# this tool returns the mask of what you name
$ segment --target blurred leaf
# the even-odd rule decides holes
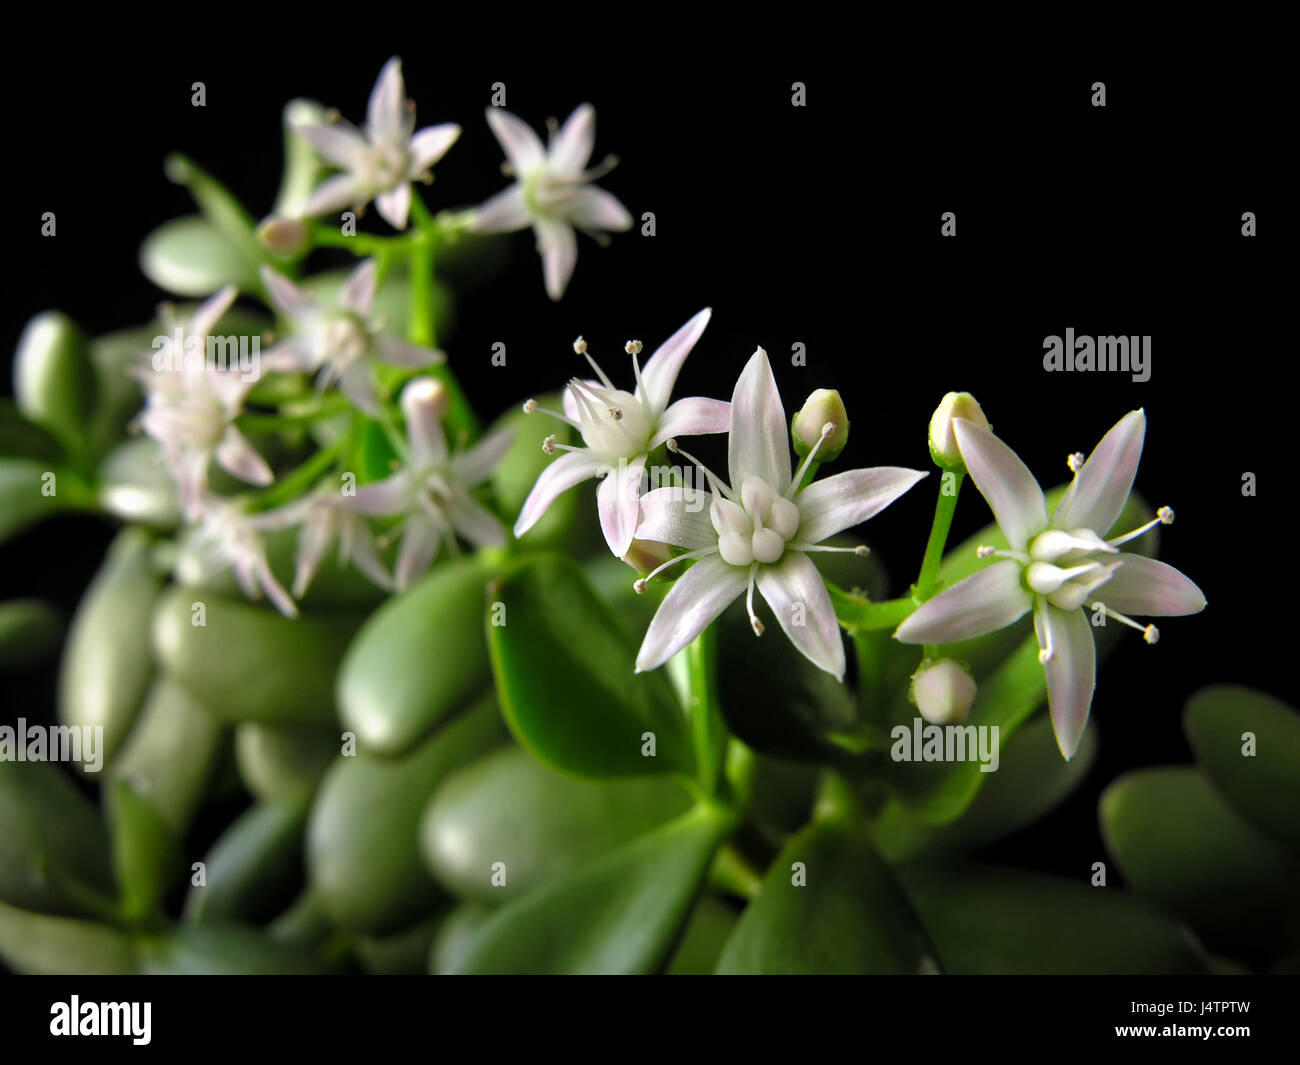
[[[160,916],[163,899],[182,871],[182,855],[175,832],[153,805],[141,795],[129,780],[117,779],[107,793],[114,870],[118,885],[123,919],[134,924]]]
[[[105,924],[29,912],[0,902],[0,956],[15,972],[39,975],[121,975],[135,972],[137,965],[132,943],[125,934]]]
[[[428,972],[439,975],[449,974],[458,970],[472,947],[474,938],[482,927],[497,911],[494,907],[475,901],[467,901],[455,906],[442,920],[431,943],[428,962]]]
[[[328,968],[310,955],[275,941],[261,931],[237,925],[206,924],[202,925],[181,925],[166,934],[138,940],[136,946],[142,972],[152,975],[299,975],[325,972]]]
[[[685,815],[620,848],[547,883],[502,908],[480,928],[458,971],[468,973],[646,974],[659,971],[667,961],[699,893],[715,849],[730,826],[730,817],[716,809],[700,805]]]
[[[87,503],[84,486],[79,489],[75,476],[71,471],[34,460],[0,457],[0,543],[42,521]]]
[[[668,965],[665,971],[667,975],[708,975],[713,973],[721,953],[737,922],[738,916],[734,908],[717,896],[705,894],[697,903]]]
[[[0,669],[23,668],[37,664],[55,651],[63,632],[63,619],[59,610],[51,604],[39,599],[18,599],[0,603]]]
[[[538,478],[554,458],[543,451],[543,440],[554,433],[559,445],[574,444],[576,434],[569,426],[542,413],[524,414],[521,402],[500,416],[489,431],[510,430],[514,432],[513,442],[492,474],[492,487],[501,511],[510,518],[509,525],[519,513]],[[569,490],[555,500],[541,519],[523,537],[524,544],[531,548],[549,548],[557,546],[573,529],[578,512],[579,492]],[[561,393],[550,393],[536,398],[542,408],[558,411],[562,409]]]
[[[24,416],[11,400],[0,398],[0,457],[30,459],[45,464],[46,468],[66,462],[66,452],[58,439],[47,430]]]
[[[13,366],[14,391],[17,407],[27,418],[53,433],[76,457],[84,453],[86,425],[96,400],[96,382],[85,337],[74,323],[60,312],[47,311],[29,320],[18,343]]]
[[[340,752],[339,729],[277,727],[246,723],[237,727],[235,743],[238,770],[247,790],[259,800],[269,802],[296,794],[313,792]]]
[[[450,910],[444,910],[398,932],[383,936],[357,936],[355,943],[355,950],[365,971],[372,974],[391,975],[423,975],[427,970],[429,954],[435,937]]]
[[[1133,890],[1188,922],[1210,949],[1250,961],[1273,960],[1300,943],[1300,915],[1294,906],[1300,886],[1296,865],[1226,804],[1201,771],[1188,767],[1143,770],[1126,774],[1110,785],[1100,799],[1099,814],[1105,845]]]
[[[1198,973],[1206,971],[1206,960],[1192,937],[1180,925],[1115,888],[1091,886],[1085,881],[992,868],[964,862],[950,867],[912,867],[899,874],[938,952],[944,972],[959,974],[1153,973]]]
[[[495,705],[490,698],[450,722],[406,756],[389,759],[363,752],[337,761],[319,788],[309,821],[306,853],[310,882],[335,924],[345,928],[376,934],[403,929],[432,909],[440,894],[420,861],[418,834],[420,817],[433,791],[453,769],[501,741],[501,729]]]
[[[388,601],[366,621],[348,648],[338,675],[338,696],[343,727],[355,731],[363,747],[390,756],[404,752],[491,682],[487,648],[482,627],[485,587],[492,567],[472,555],[440,564],[404,593]]]
[[[161,528],[169,528],[179,524],[181,517],[175,484],[167,468],[159,445],[151,438],[142,437],[124,441],[106,454],[100,465],[98,475],[98,496],[100,507],[122,521],[135,522]]]
[[[282,113],[284,161],[280,188],[276,199],[273,214],[293,217],[306,205],[324,168],[319,157],[308,141],[295,131],[297,127],[327,124],[327,108],[313,100],[298,98],[287,102]]]
[[[517,564],[489,588],[488,634],[494,672],[507,723],[521,743],[550,766],[582,776],[633,776],[664,772],[692,773],[694,761],[682,711],[663,672],[635,673],[636,647],[617,617],[595,596],[578,566],[561,555],[535,555]],[[646,732],[655,735],[656,756],[641,756]],[[495,603],[503,604],[505,624],[494,624]]]
[[[1247,688],[1225,685],[1204,689],[1194,695],[1185,709],[1184,726],[1197,758],[1216,790],[1257,830],[1293,852],[1300,852],[1300,714],[1279,700]],[[1246,732],[1253,736],[1253,754],[1244,753]]]
[[[253,272],[250,281],[244,287],[256,291],[261,287],[256,271],[256,266],[265,260],[267,253],[257,238],[253,219],[239,202],[221,183],[182,154],[173,153],[164,160],[165,173],[170,181],[187,187],[203,216]]]
[[[257,290],[260,286],[255,263],[242,254],[215,226],[202,216],[190,215],[171,220],[151,232],[141,246],[139,259],[142,272],[157,286],[176,295],[188,297],[207,297],[229,283],[243,290]]]
[[[114,539],[96,576],[84,594],[71,623],[59,674],[59,719],[63,725],[86,728],[102,727],[102,765],[109,765],[123,743],[143,701],[153,674],[149,640],[149,621],[163,582],[151,565],[152,537],[140,528],[126,528]]]
[[[436,792],[423,817],[419,834],[426,867],[448,891],[462,898],[475,898],[494,903],[513,899],[685,812],[691,804],[686,792],[673,780],[658,777],[627,781],[599,782],[566,776],[544,766],[520,747],[511,746],[492,753],[453,774]],[[493,864],[504,862],[508,876],[503,887],[492,884]]]

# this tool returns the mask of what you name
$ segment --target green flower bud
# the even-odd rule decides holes
[[[828,462],[838,457],[847,443],[849,431],[849,420],[842,400],[837,390],[819,389],[811,393],[803,406],[794,416],[792,423],[792,435],[794,450],[800,458],[806,457],[821,440],[816,456],[817,462]],[[827,425],[833,426],[830,431],[825,430]]]
[[[909,696],[925,720],[934,724],[961,724],[967,719],[976,694],[976,683],[967,671],[952,659],[942,658],[926,661],[913,676]]]
[[[963,418],[985,429],[989,428],[989,424],[979,404],[971,394],[963,392],[949,392],[943,398],[932,416],[929,427],[929,445],[932,457],[940,468],[963,472],[965,468],[953,429],[954,419]]]

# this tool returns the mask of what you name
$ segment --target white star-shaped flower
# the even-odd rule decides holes
[[[548,437],[547,451],[566,451],[541,474],[523,506],[513,531],[518,538],[536,523],[562,492],[592,477],[602,477],[597,499],[601,526],[611,551],[620,559],[628,553],[638,521],[638,506],[648,453],[672,437],[725,432],[728,426],[729,406],[727,402],[695,396],[669,403],[681,366],[710,321],[711,308],[700,311],[657,349],[642,369],[639,363],[640,342],[628,342],[636,384],[633,393],[617,389],[587,352],[587,344],[579,337],[574,349],[587,358],[600,380],[571,379],[563,398],[563,413],[543,411],[573,426],[581,434],[585,447],[560,446]],[[530,412],[541,410],[531,399],[524,408]]]
[[[396,56],[385,64],[370,95],[365,126],[359,130],[343,122],[331,125],[294,127],[324,159],[343,171],[321,184],[298,213],[309,218],[350,207],[358,210],[373,199],[379,214],[397,230],[405,229],[411,205],[411,181],[431,181],[430,169],[446,152],[460,135],[460,126],[449,122],[415,131],[414,102],[406,99],[400,61]]]
[[[1157,525],[1173,523],[1173,511],[1162,506],[1156,519],[1124,535],[1103,539],[1123,510],[1130,494],[1144,442],[1145,414],[1140,410],[1128,413],[1103,438],[1086,462],[1077,454],[1069,462],[1076,475],[1049,519],[1042,489],[1015,453],[991,432],[963,418],[953,421],[953,432],[970,475],[992,509],[1010,550],[981,549],[981,555],[1000,559],[922,605],[900,625],[894,636],[906,643],[937,644],[969,639],[1008,626],[1032,609],[1046,677],[1052,721],[1060,750],[1066,759],[1074,756],[1088,719],[1095,683],[1095,645],[1085,606],[1143,632],[1148,643],[1157,642],[1158,629],[1133,622],[1127,615],[1182,616],[1203,610],[1207,602],[1198,587],[1178,570],[1145,556],[1119,551],[1119,547]]]
[[[659,572],[682,561],[696,560],[663,600],[645,636],[636,661],[637,672],[656,668],[684,647],[742,593],[756,634],[764,629],[752,606],[756,586],[796,648],[818,667],[842,679],[846,663],[837,620],[824,580],[808,556],[809,551],[866,550],[821,546],[822,541],[875,515],[927,475],[920,471],[889,467],[849,470],[798,488],[821,443],[838,428],[829,422],[797,471],[791,472],[790,439],[785,413],[765,351],[759,348],[749,360],[736,385],[731,402],[728,460],[731,488],[705,469],[712,493],[678,486],[658,488],[641,497],[643,520],[635,533],[638,539],[668,543],[687,550],[635,583],[639,592]]]
[[[206,495],[196,510],[197,525],[188,532],[181,545],[176,568],[181,582],[197,583],[226,568],[231,568],[241,589],[249,599],[259,599],[263,591],[281,613],[295,618],[299,612],[292,598],[276,579],[268,563],[262,532],[256,517],[247,513],[242,504]]]
[[[545,147],[529,125],[501,108],[487,108],[487,121],[507,157],[509,171],[516,179],[516,184],[492,197],[479,210],[471,227],[480,232],[510,232],[532,226],[543,261],[546,290],[551,299],[560,300],[574,270],[577,253],[575,229],[582,230],[602,244],[608,241],[604,231],[625,231],[634,224],[629,213],[616,197],[591,183],[612,169],[613,159],[591,170],[586,169],[594,147],[595,111],[589,103],[577,107]]]

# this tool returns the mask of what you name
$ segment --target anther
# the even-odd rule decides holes
[[[643,577],[635,581],[633,586],[636,593],[639,595],[644,593],[646,589],[646,581]]]
[[[995,553],[996,549],[991,545],[980,545],[977,549],[977,558],[984,559],[990,557]]]
[[[535,399],[530,398],[524,402],[522,410],[527,416],[537,412],[539,407]]]
[[[556,450],[557,438],[555,434],[550,434],[542,441],[542,449],[544,453],[549,455],[554,454]]]
[[[608,410],[611,419],[617,421],[621,420],[623,416],[623,412],[621,409],[614,407],[610,407]]]
[[[1153,645],[1158,642],[1159,636],[1159,629],[1153,624],[1148,624],[1143,632],[1144,641],[1149,645]]]
[[[1167,525],[1173,524],[1175,516],[1173,509],[1167,506],[1163,506],[1158,509],[1156,513],[1157,517],[1162,524]]]
[[[635,356],[640,354],[643,349],[642,341],[636,340],[629,340],[625,346],[626,353]]]
[[[1085,461],[1085,457],[1082,452],[1075,452],[1067,457],[1067,465],[1072,473],[1078,473]]]
[[[580,355],[586,355],[588,346],[587,343],[583,337],[579,336],[573,343],[574,352]]]

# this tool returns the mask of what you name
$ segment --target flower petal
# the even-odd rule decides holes
[[[500,521],[485,507],[466,493],[460,492],[448,503],[446,515],[456,533],[476,547],[504,547],[506,542],[505,530]]]
[[[641,520],[636,530],[635,538],[673,545],[693,550],[717,544],[718,535],[709,517],[711,494],[689,486],[667,486],[653,489],[640,497]]]
[[[1136,410],[1126,415],[1107,432],[1074,478],[1058,505],[1052,519],[1052,527],[1060,529],[1088,528],[1103,536],[1108,532],[1120,515],[1130,494],[1143,448],[1145,429],[1144,410]]]
[[[815,545],[830,536],[861,523],[885,508],[928,474],[904,468],[880,467],[846,471],[814,482],[794,497],[802,516],[795,541]]]
[[[729,566],[718,556],[712,555],[696,561],[677,581],[660,605],[647,631],[637,657],[636,672],[657,668],[689,643],[733,601],[744,592],[747,586],[747,572],[745,568]]]
[[[607,465],[588,451],[565,452],[549,464],[539,477],[524,504],[512,532],[516,538],[521,537],[538,521],[556,498],[563,492],[583,481],[597,476],[600,471],[608,469]]]
[[[571,177],[578,175],[586,166],[594,149],[595,126],[595,112],[592,104],[584,103],[574,110],[559,130],[553,135],[547,153],[548,168],[558,175]]]
[[[352,538],[348,558],[355,567],[379,587],[391,591],[395,587],[393,579],[387,571],[378,553],[373,535],[363,521],[358,520]]]
[[[349,171],[360,170],[370,151],[368,143],[360,133],[347,125],[335,124],[331,125],[306,125],[294,127],[296,133],[309,143],[312,147],[325,161]]]
[[[1131,553],[1120,553],[1116,559],[1121,563],[1096,597],[1117,612],[1142,616],[1182,616],[1200,612],[1207,605],[1205,597],[1197,585],[1175,568],[1159,561]]]
[[[314,303],[310,296],[277,270],[268,265],[262,265],[260,275],[271,299],[278,311],[287,319],[296,320],[313,307]]]
[[[409,171],[413,178],[420,176],[442,158],[458,138],[461,132],[461,127],[454,123],[445,123],[421,129],[411,139],[408,146],[411,159]]]
[[[339,381],[339,386],[352,404],[365,413],[373,417],[378,417],[379,409],[374,383],[371,374],[370,366],[364,362],[356,362],[346,369]]]
[[[1000,528],[1012,549],[1023,551],[1030,537],[1042,531],[1048,523],[1045,501],[1041,489],[1028,469],[1008,446],[990,432],[965,419],[956,419],[953,424],[962,457],[972,478],[989,505]]]
[[[501,146],[516,175],[523,178],[546,161],[546,151],[541,141],[527,124],[512,114],[500,108],[490,107],[486,110],[486,118],[490,128]]]
[[[375,350],[374,355],[379,361],[389,365],[415,369],[425,368],[443,363],[446,359],[444,352],[414,344],[388,334],[375,334],[372,342]]]
[[[1033,598],[1021,583],[1021,563],[1008,559],[995,562],[926,602],[902,622],[893,636],[904,643],[935,644],[961,641],[1003,628],[1022,617],[1033,606]]]
[[[414,512],[406,522],[394,574],[394,582],[397,589],[402,592],[429,567],[437,553],[441,540],[441,533],[429,518]]]
[[[522,185],[516,184],[494,195],[478,208],[471,224],[471,229],[478,232],[488,233],[517,231],[531,224],[532,216],[526,204]]]
[[[376,196],[375,201],[376,210],[394,229],[404,230],[407,224],[411,203],[412,192],[409,182],[404,181],[397,186]]]
[[[1053,654],[1045,666],[1051,717],[1059,749],[1067,761],[1074,756],[1087,723],[1095,684],[1095,643],[1089,622],[1083,610],[1060,610],[1041,598],[1035,609],[1034,621],[1040,644],[1050,646]]]
[[[419,469],[440,465],[446,461],[448,453],[442,422],[445,394],[440,385],[429,377],[415,378],[404,387],[399,400],[406,424],[406,434],[410,445],[412,465]]]
[[[587,230],[625,231],[633,227],[633,218],[621,202],[609,192],[589,184],[578,191],[568,212],[569,219],[580,228]]]
[[[732,488],[738,492],[747,476],[759,477],[779,494],[785,494],[791,480],[789,431],[779,392],[765,351],[760,347],[748,361],[737,382],[732,398],[728,461]]]
[[[271,484],[274,479],[271,469],[262,457],[238,430],[231,426],[226,429],[215,451],[215,458],[218,465],[232,475],[247,483],[262,486]]]
[[[368,130],[382,138],[390,139],[399,134],[406,119],[405,94],[400,61],[396,56],[388,60],[377,79],[368,102],[366,123]]]
[[[844,648],[835,613],[822,576],[807,555],[796,551],[788,551],[779,564],[759,567],[756,581],[758,589],[773,611],[782,629],[799,651],[815,665],[842,681],[845,668]]]
[[[556,301],[561,299],[576,265],[577,248],[575,230],[566,222],[546,219],[535,221],[534,226],[537,235],[538,249],[542,257],[546,289],[549,297]]]
[[[728,431],[730,422],[730,404],[726,401],[700,397],[684,398],[669,406],[658,419],[656,430],[648,448],[653,449],[670,438],[720,433]]]
[[[212,333],[216,326],[232,305],[238,294],[237,288],[232,285],[226,285],[206,300],[194,311],[185,327],[185,331],[188,335],[206,337]],[[188,358],[185,365],[189,365]]]
[[[377,261],[372,258],[364,261],[355,268],[346,280],[338,296],[338,302],[341,307],[363,317],[369,317],[373,308],[377,283]]]
[[[385,479],[358,487],[355,496],[345,499],[345,506],[358,513],[379,516],[389,516],[405,512],[410,501],[410,475],[408,471],[401,470]]]
[[[495,431],[482,439],[469,449],[451,456],[451,468],[456,479],[467,486],[477,485],[490,477],[513,442],[515,435],[514,428],[504,428]]]
[[[699,339],[711,319],[711,308],[706,307],[694,316],[658,347],[642,368],[642,378],[647,394],[643,398],[655,412],[663,412],[667,408],[678,374],[685,359]]]
[[[645,455],[629,460],[621,460],[603,479],[597,493],[600,522],[607,544],[616,557],[621,558],[627,554],[636,531],[639,515],[639,501],[645,464]]]
[[[299,210],[299,217],[314,217],[338,212],[346,208],[354,208],[369,201],[373,191],[368,184],[348,173],[343,173],[328,179],[315,189],[309,199]]]

